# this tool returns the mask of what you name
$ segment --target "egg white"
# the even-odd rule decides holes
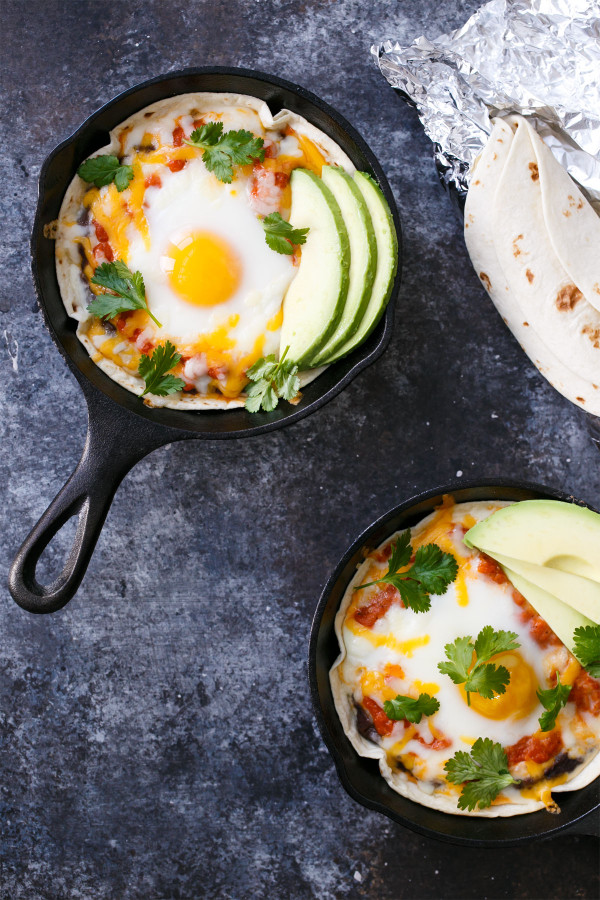
[[[289,256],[276,253],[266,244],[262,223],[248,205],[245,189],[237,180],[229,185],[218,181],[199,158],[189,161],[183,170],[174,173],[161,171],[162,186],[147,188],[144,209],[149,231],[149,247],[132,224],[129,228],[129,268],[143,273],[149,308],[162,324],[160,339],[168,338],[177,346],[192,344],[200,335],[209,334],[227,323],[232,316],[239,316],[239,321],[228,333],[236,343],[236,355],[249,353],[260,335],[265,335],[264,354],[276,352],[279,340],[279,329],[267,330],[267,326],[280,310],[284,294],[296,271]],[[180,297],[170,282],[167,270],[169,247],[186,235],[198,231],[208,232],[230,244],[241,263],[241,278],[237,289],[226,301],[214,306],[197,306]]]

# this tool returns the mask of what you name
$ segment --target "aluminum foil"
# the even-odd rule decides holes
[[[487,141],[493,116],[517,113],[530,117],[533,125],[561,163],[600,210],[600,0],[492,0],[476,12],[461,29],[431,41],[421,36],[407,49],[388,39],[370,48],[385,78],[417,108],[425,131],[434,143],[435,161],[443,183],[464,196],[468,188],[469,168]]]

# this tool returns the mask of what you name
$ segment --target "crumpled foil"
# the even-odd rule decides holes
[[[388,82],[416,107],[426,133],[433,140],[436,164],[442,183],[464,197],[468,188],[469,169],[490,135],[492,117],[518,113],[527,116],[559,161],[584,190],[596,207],[600,209],[600,0],[492,0],[476,12],[462,28],[431,41],[421,36],[407,49],[388,39],[370,48]]]

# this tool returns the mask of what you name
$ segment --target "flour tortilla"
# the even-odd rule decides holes
[[[559,328],[551,349],[546,322],[541,328],[535,326],[529,305],[519,302],[522,289],[530,286],[527,274],[528,264],[517,271],[517,285],[507,279],[500,257],[497,247],[498,240],[507,240],[498,236],[497,217],[501,219],[501,228],[505,229],[508,222],[507,205],[518,207],[521,203],[520,184],[509,183],[514,177],[514,168],[509,172],[507,165],[515,139],[514,125],[525,121],[520,117],[512,117],[509,121],[496,118],[491,136],[474,168],[465,208],[465,241],[476,272],[507,325],[531,360],[552,385],[569,400],[592,414],[600,415],[600,367],[594,368],[595,380],[582,376],[569,365],[573,353],[562,329],[568,318],[562,312],[554,326]],[[554,260],[554,268],[559,267],[559,278],[566,287],[572,283],[558,262],[544,227],[540,226],[542,236],[546,234],[546,259]],[[537,185],[532,179],[537,161],[532,148],[523,161],[525,187]],[[598,355],[588,335],[582,335],[586,351],[589,344],[595,359]],[[596,311],[580,300],[582,310],[586,307],[592,317]],[[508,251],[511,255],[510,264],[515,261],[512,242]],[[506,197],[506,190],[513,191],[513,196]],[[525,233],[518,229],[512,237]],[[593,334],[594,325],[590,321],[589,326]],[[533,287],[539,291],[540,281]]]
[[[552,245],[561,264],[573,282],[596,309],[600,311],[600,218],[581,191],[555,157],[549,148],[525,119],[525,123],[537,161],[545,220]]]
[[[503,271],[524,317],[552,352],[559,356],[571,371],[591,384],[600,383],[600,313],[588,303],[556,256],[545,222],[540,179],[536,174],[537,162],[527,127],[517,121],[517,128],[505,167],[499,179],[494,207],[494,244]]]
[[[360,756],[377,760],[382,775],[391,788],[399,794],[419,804],[454,815],[465,815],[475,817],[505,817],[524,814],[547,808],[542,801],[525,797],[512,786],[501,792],[512,801],[497,806],[470,811],[457,808],[457,795],[436,794],[432,786],[411,779],[407,772],[392,771],[387,761],[385,750],[361,735],[357,728],[355,707],[352,692],[340,677],[340,668],[346,656],[342,629],[346,612],[352,601],[355,587],[363,581],[371,565],[370,560],[365,560],[358,568],[347,588],[335,618],[335,632],[341,652],[330,670],[330,683],[336,709],[345,734],[356,751]],[[600,776],[600,752],[596,750],[568,775],[565,782],[552,788],[552,793],[577,790],[586,786]],[[468,514],[479,520],[490,514],[490,504],[486,502],[461,503],[455,507],[462,516]],[[414,537],[427,527],[437,513],[433,512],[410,530]],[[380,549],[401,535],[397,532],[385,540]],[[511,504],[503,501],[494,501],[494,507],[499,508]]]
[[[350,159],[334,141],[298,114],[285,109],[273,116],[265,101],[250,96],[230,93],[211,93],[205,92],[180,95],[162,100],[140,110],[110,132],[110,143],[91,155],[120,154],[119,136],[126,130],[141,139],[153,118],[169,116],[173,119],[194,109],[198,114],[223,111],[233,107],[247,109],[257,114],[257,123],[266,131],[280,131],[288,124],[299,134],[307,137],[316,144],[329,164],[342,166],[351,175],[356,170]],[[59,214],[55,246],[57,277],[63,301],[68,314],[78,322],[77,336],[100,369],[132,393],[140,395],[146,387],[142,378],[100,355],[87,334],[94,318],[86,309],[91,299],[87,283],[82,276],[79,252],[65,223],[76,221],[81,210],[83,198],[89,188],[88,184],[76,176],[67,189]],[[145,397],[143,402],[154,407],[166,407],[190,411],[229,409],[243,406],[246,398],[205,397],[183,393],[162,398],[153,396]],[[325,366],[299,373],[301,388],[323,373]]]

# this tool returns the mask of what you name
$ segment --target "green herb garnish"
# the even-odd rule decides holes
[[[550,731],[555,727],[557,715],[567,702],[571,691],[571,686],[561,684],[559,671],[556,671],[557,683],[555,687],[550,689],[544,690],[538,689],[537,696],[540,702],[546,711],[540,716],[539,720],[540,730],[544,732]]]
[[[455,684],[464,684],[468,702],[470,706],[470,692],[476,692],[488,700],[496,694],[503,694],[510,679],[510,672],[503,666],[498,666],[487,661],[496,654],[513,650],[520,646],[515,632],[496,631],[490,626],[485,626],[480,632],[473,644],[471,636],[459,637],[452,643],[445,645],[445,650],[448,660],[438,664],[439,671],[449,676]],[[473,653],[475,653],[475,661],[473,665]]]
[[[142,275],[138,270],[133,274],[121,260],[111,262],[103,263],[97,267],[91,282],[104,288],[112,293],[105,293],[95,298],[87,307],[88,311],[101,319],[112,318],[122,312],[138,309],[145,309],[159,328],[161,324],[149,310],[145,294],[145,287]]]
[[[253,413],[258,411],[261,407],[265,411],[272,411],[278,404],[279,399],[293,400],[297,394],[300,386],[299,378],[297,376],[298,366],[286,358],[289,348],[288,346],[278,362],[273,355],[261,358],[245,373],[252,383],[246,390],[247,398],[245,404],[246,410]]]
[[[281,254],[292,255],[294,252],[294,245],[301,245],[305,243],[309,228],[294,228],[288,221],[287,223],[277,211],[266,216],[263,221],[266,242],[271,249]]]
[[[223,132],[223,122],[210,122],[193,131],[186,143],[203,151],[203,160],[208,170],[214,173],[219,180],[225,183],[231,183],[233,176],[233,166],[249,164],[255,160],[264,161],[263,138],[255,137],[250,131],[242,130]]]
[[[412,554],[412,548],[410,544],[410,529],[406,529],[393,545],[387,573],[381,579],[358,586],[356,590],[383,583],[389,583],[398,590],[405,606],[416,612],[424,612],[429,610],[431,605],[429,594],[440,595],[445,593],[449,584],[455,580],[458,570],[458,563],[452,554],[444,552],[435,544],[429,544],[418,549],[412,566],[403,573],[397,571],[409,564]]]
[[[180,361],[181,356],[170,342],[166,341],[164,345],[160,345],[153,351],[152,356],[142,355],[138,367],[139,374],[145,380],[146,386],[141,396],[151,393],[157,396],[166,396],[182,390],[186,382],[182,379],[167,373]]]
[[[600,678],[600,625],[592,626],[580,626],[574,630],[574,653],[589,674],[596,678]]]
[[[114,182],[117,189],[120,193],[127,188],[134,175],[132,165],[122,165],[117,157],[112,155],[100,155],[87,160],[79,166],[77,173],[85,182],[92,183],[98,188]]]
[[[438,710],[440,705],[438,700],[426,693],[420,693],[417,699],[402,695],[398,695],[392,700],[385,701],[383,705],[384,711],[390,720],[401,720],[405,719],[412,723],[418,724],[421,720],[422,716],[431,716]]]
[[[500,792],[509,785],[518,783],[509,772],[507,756],[501,745],[488,738],[480,738],[474,743],[470,754],[464,751],[457,751],[453,757],[447,761],[444,767],[447,773],[447,780],[452,783],[464,785],[458,803],[459,808],[471,811],[477,806],[481,809],[487,808]]]

